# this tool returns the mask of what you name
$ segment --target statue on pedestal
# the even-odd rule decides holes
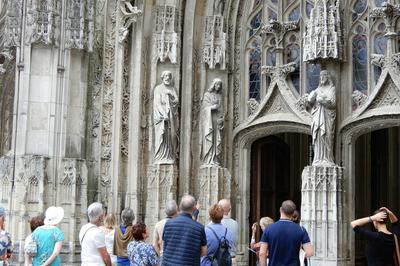
[[[308,97],[308,101],[313,107],[311,114],[312,116],[312,123],[311,127],[314,150],[314,157],[312,165],[315,166],[331,166],[335,165],[333,152],[336,112],[336,97],[335,88],[329,71],[323,70],[320,74],[320,83],[317,89],[311,92]]]
[[[178,147],[179,121],[178,118],[178,108],[179,100],[175,89],[172,85],[172,73],[169,71],[164,71],[161,76],[161,77],[163,83],[156,86],[154,90],[153,110],[154,130],[154,164],[173,164],[175,160]]]
[[[222,107],[222,97],[221,93],[222,87],[222,80],[217,78],[213,80],[212,84],[204,94],[201,105],[200,120],[200,136],[201,150],[200,157],[203,165],[220,165],[221,146],[222,132],[224,125],[224,117]]]

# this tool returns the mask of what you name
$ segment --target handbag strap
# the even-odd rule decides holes
[[[398,239],[396,235],[396,234],[393,233],[395,241],[396,251],[396,256],[398,264],[400,265],[400,255],[399,246]]]
[[[94,228],[98,227],[94,225],[94,226],[89,227],[85,232],[81,240],[80,241],[81,246],[82,244],[87,232],[91,229]]]

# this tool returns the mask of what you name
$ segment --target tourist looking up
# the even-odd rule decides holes
[[[260,266],[265,266],[267,257],[269,258],[269,265],[299,265],[299,254],[300,248],[303,248],[306,254],[306,257],[311,257],[314,253],[313,246],[311,245],[309,237],[306,231],[302,230],[300,226],[292,221],[291,219],[296,209],[294,202],[290,200],[285,200],[280,207],[280,220],[268,226],[261,237],[260,258]]]
[[[154,230],[153,237],[153,246],[155,250],[160,257],[160,264],[161,264],[163,252],[163,244],[164,244],[162,239],[164,228],[165,225],[167,221],[177,216],[178,212],[178,207],[176,201],[172,200],[166,203],[165,210],[166,218],[163,219],[156,223]]]
[[[87,211],[89,222],[82,227],[79,234],[79,239],[81,246],[81,266],[111,266],[111,260],[106,248],[105,235],[99,227],[103,223],[104,215],[102,204],[98,202],[93,202],[95,203],[90,204]]]
[[[127,252],[130,263],[131,266],[152,266],[159,265],[159,261],[156,252],[151,244],[146,243],[145,241],[148,237],[148,234],[146,225],[142,223],[138,223],[133,226],[131,232],[132,236],[134,240],[129,243],[127,247]]]
[[[196,207],[196,201],[192,195],[186,195],[182,197],[179,207],[180,211],[178,216],[166,222],[163,235],[164,247],[162,265],[167,266],[186,265],[184,266],[200,265],[200,256],[205,256],[207,253],[207,241],[204,226],[192,219],[192,214]]]
[[[395,242],[394,235],[387,228],[386,224],[389,220],[390,215],[388,213],[386,209],[382,209],[375,211],[374,215],[367,217],[357,219],[351,222],[351,225],[355,233],[360,235],[367,240],[366,255],[368,265],[395,265],[393,260],[393,256],[395,249]],[[376,231],[372,231],[362,226],[372,223]],[[397,220],[393,213],[391,213],[392,219]]]
[[[233,245],[231,249],[231,252],[232,262],[234,266],[236,263],[236,258],[235,260],[236,254],[236,248],[239,231],[238,223],[233,219],[230,217],[231,209],[231,204],[229,199],[221,199],[218,204],[221,205],[224,211],[224,215],[221,224],[225,226],[228,230],[232,236],[233,241]]]
[[[32,261],[33,266],[49,266],[47,265],[56,266],[61,265],[61,259],[59,255],[62,247],[62,243],[64,239],[64,234],[57,226],[62,220],[64,216],[64,211],[62,207],[51,206],[46,210],[45,214],[44,225],[36,228],[32,234],[32,238],[37,244],[37,252]]]
[[[114,214],[108,214],[104,220],[104,225],[99,228],[104,232],[105,236],[105,242],[107,251],[110,256],[111,261],[112,265],[116,265],[117,261],[117,257],[113,254],[113,248],[114,236],[115,232],[116,218]]]
[[[130,231],[132,227],[135,216],[133,210],[128,207],[121,212],[121,224],[116,227],[115,231],[113,249],[113,254],[117,256],[117,266],[129,266],[130,264],[127,253],[127,245],[134,239]]]

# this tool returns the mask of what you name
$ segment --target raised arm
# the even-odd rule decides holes
[[[386,211],[388,213],[389,217],[391,223],[396,223],[398,220],[397,216],[390,210],[389,209],[385,207],[381,207],[380,210],[382,211]]]
[[[362,218],[355,220],[354,219],[351,223],[352,228],[354,228],[358,226],[365,226],[363,225],[370,223],[368,222],[379,221],[377,222],[382,221],[386,218],[386,213],[384,212],[380,212],[372,216]]]

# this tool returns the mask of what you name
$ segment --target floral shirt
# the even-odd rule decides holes
[[[153,266],[159,264],[159,261],[156,253],[154,249],[151,245],[146,243],[142,241],[133,241],[128,244],[127,248],[127,252],[130,263],[131,266]]]
[[[0,233],[0,256],[4,256],[7,252],[7,250],[10,250],[12,245],[11,238],[10,234],[7,232],[3,230],[1,230]]]

